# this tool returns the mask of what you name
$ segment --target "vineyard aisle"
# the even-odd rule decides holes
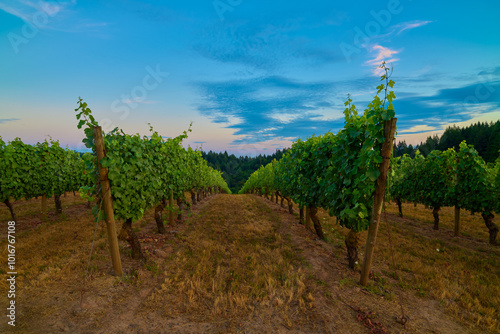
[[[154,213],[149,211],[140,222],[134,223],[144,249],[150,254],[145,264],[125,256],[128,244],[120,242],[126,276],[122,278],[111,276],[111,264],[105,247],[106,235],[98,229],[97,245],[88,282],[82,298],[81,280],[86,262],[79,259],[89,255],[88,237],[92,238],[93,219],[82,204],[74,207],[82,210],[78,222],[66,221],[48,224],[19,238],[20,246],[40,242],[40,238],[55,237],[57,231],[63,240],[55,240],[59,246],[56,252],[40,251],[42,257],[50,257],[41,269],[32,268],[32,277],[19,286],[19,326],[13,330],[22,333],[61,332],[76,333],[380,333],[470,333],[447,315],[437,301],[417,297],[409,293],[396,291],[397,298],[389,301],[358,286],[359,274],[348,269],[344,246],[321,242],[302,225],[297,225],[298,218],[276,204],[258,196],[219,194],[206,199],[194,207],[186,222],[168,227],[165,237],[155,233]],[[394,319],[401,314],[398,299],[402,303],[409,320],[405,328]]]

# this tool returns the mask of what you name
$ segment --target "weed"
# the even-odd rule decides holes
[[[327,285],[325,281],[320,280],[316,280],[316,284],[319,286],[325,286]]]
[[[146,263],[145,264],[145,269],[151,272],[155,275],[157,275],[161,273],[161,271],[157,263],[151,259],[148,259]]]

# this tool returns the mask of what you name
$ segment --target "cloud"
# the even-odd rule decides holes
[[[21,19],[26,22],[30,22],[29,18],[27,14],[13,7],[8,4],[2,3],[0,3],[0,10],[17,17]]]
[[[397,35],[401,34],[403,31],[412,29],[420,27],[436,21],[417,21],[419,20],[415,21],[404,22],[394,26],[393,25],[394,31],[397,31]]]
[[[500,77],[500,66],[498,67],[492,68],[480,71],[477,75],[480,76],[496,77]]]
[[[243,65],[259,70],[272,71],[292,63],[296,66],[314,66],[340,62],[344,60],[343,55],[334,47],[335,43],[320,41],[313,33],[303,32],[319,24],[328,26],[327,20],[310,22],[303,18],[296,18],[296,15],[279,17],[262,15],[251,20],[241,20],[233,21],[230,25],[218,23],[203,27],[197,35],[192,47],[195,52],[204,57],[222,63]]]
[[[434,127],[438,126],[443,127],[449,124],[467,121],[473,118],[489,112],[498,111],[500,107],[500,81],[495,81],[491,82],[478,82],[460,87],[443,89],[439,90],[436,94],[429,96],[412,96],[405,98],[400,98],[394,101],[394,105],[398,122],[398,132],[403,133],[413,133],[417,132],[425,126]]]
[[[39,24],[39,22],[45,22],[43,16],[47,16],[51,17],[56,15],[67,8],[67,7],[76,3],[76,0],[68,1],[64,2],[60,1],[56,2],[50,1],[40,1],[34,2],[27,0],[20,0],[16,1],[12,0],[7,0],[0,3],[0,10],[19,18],[25,22],[35,24],[39,28],[45,24]]]
[[[425,132],[429,131],[438,130],[436,127],[427,125],[417,125],[405,130],[398,131],[398,133],[403,134],[409,134]]]
[[[393,58],[393,55],[398,54],[400,51],[390,49],[377,44],[376,44],[371,47],[370,51],[375,58],[369,60],[365,62],[365,65],[376,66],[373,70],[373,75],[377,76],[381,76],[384,72],[384,70],[378,67],[384,60],[387,63],[394,63],[398,61],[398,58]]]
[[[11,122],[21,120],[17,118],[11,118],[9,119],[0,119],[0,124],[7,123],[7,122]]]
[[[435,21],[422,21],[416,20],[414,21],[403,22],[395,25],[389,26],[385,32],[381,34],[370,36],[371,44],[378,42],[387,41],[391,40],[393,37],[398,36],[404,31],[424,26]]]
[[[357,91],[373,87],[374,79],[355,79],[351,81],[323,82],[302,82],[279,76],[265,76],[246,80],[233,80],[221,82],[199,82],[195,84],[202,94],[203,102],[197,106],[200,113],[215,122],[221,123],[226,128],[234,129],[235,138],[231,145],[243,145],[265,143],[275,140],[292,141],[299,137],[304,139],[313,134],[322,134],[332,130],[341,129],[344,125],[342,114],[343,106],[336,101],[345,97],[338,91],[347,89]],[[479,82],[461,87],[441,89],[436,94],[426,96],[411,94],[402,95],[394,102],[398,123],[398,131],[402,134],[412,134],[441,129],[449,124],[466,121],[485,113],[500,109],[500,81],[485,83]],[[370,101],[356,101],[356,104],[362,111]]]
[[[75,27],[76,31],[83,31],[88,32],[89,30],[92,31],[99,31],[101,27],[102,28],[112,25],[112,23],[106,22],[94,22],[86,20],[82,20],[82,22],[80,23]]]
[[[462,87],[446,89],[442,89],[434,98],[436,100],[442,100],[452,102],[467,104],[471,104],[494,103],[500,106],[500,81],[494,81],[490,82],[479,82]]]
[[[345,58],[349,60],[353,55],[358,54],[362,48],[369,54],[376,52],[375,59],[368,60],[365,64],[372,65],[373,62],[378,66],[385,57],[389,58],[401,51],[391,50],[387,47],[383,47],[382,44],[387,45],[385,44],[394,42],[394,38],[401,34],[404,31],[424,26],[435,21],[407,21],[395,25],[389,26],[385,29],[379,29],[379,33],[375,34],[370,34],[368,30],[363,31],[357,27],[358,31],[354,28],[349,35],[350,39],[349,43],[340,43],[340,47],[343,52]],[[379,69],[375,69],[373,72],[377,77],[383,72]],[[394,62],[399,60],[395,58],[390,60],[386,60],[386,62]]]
[[[295,139],[299,137],[304,138],[314,133],[323,133],[343,123],[342,112],[324,108],[336,105],[333,100],[339,97],[335,94],[336,83],[330,82],[302,82],[279,76],[264,76],[245,80],[232,80],[221,82],[198,82],[194,84],[201,93],[203,102],[197,105],[198,112],[216,123],[221,123],[226,127],[235,130],[234,135],[240,137],[232,142],[238,144],[255,143],[273,139]],[[333,120],[342,120],[339,123]]]

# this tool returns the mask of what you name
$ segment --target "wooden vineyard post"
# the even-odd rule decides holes
[[[384,130],[385,140],[382,147],[382,153],[383,160],[379,167],[380,174],[376,182],[376,186],[374,196],[374,202],[372,210],[370,226],[369,227],[363,264],[361,275],[360,284],[364,286],[367,284],[373,256],[379,224],[380,217],[384,199],[388,171],[390,164],[390,158],[392,155],[394,136],[396,127],[397,119],[395,118],[384,122]]]
[[[174,217],[173,200],[173,190],[171,190],[169,200],[169,225],[172,226],[174,225]]]
[[[305,211],[305,225],[308,230],[312,232],[314,232],[313,230],[311,217],[310,214],[310,207],[311,206],[307,205]]]
[[[101,127],[98,126],[93,128],[98,165],[103,204],[106,216],[106,221],[111,257],[115,275],[120,276],[122,275],[122,265],[118,246],[112,202],[110,185],[108,177],[108,168],[102,168],[100,161],[105,157],[104,148],[104,144]]]

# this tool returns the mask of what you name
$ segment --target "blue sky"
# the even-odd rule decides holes
[[[176,136],[193,124],[188,144],[206,150],[227,151],[238,155],[272,153],[278,148],[289,147],[296,138],[338,130],[343,127],[343,104],[349,92],[359,110],[363,110],[373,97],[378,80],[377,65],[387,60],[394,68],[398,138],[414,144],[433,134],[438,134],[451,124],[463,125],[479,121],[497,121],[500,116],[500,2],[480,0],[468,5],[454,1],[413,1],[409,0],[369,1],[269,1],[229,0],[179,1],[18,1],[8,0],[0,3],[0,134],[6,142],[20,136],[25,142],[34,143],[50,137],[73,149],[82,149],[83,131],[76,129],[75,108],[79,95],[86,101],[106,131],[118,126],[128,133],[148,134],[149,122],[164,136]]]

